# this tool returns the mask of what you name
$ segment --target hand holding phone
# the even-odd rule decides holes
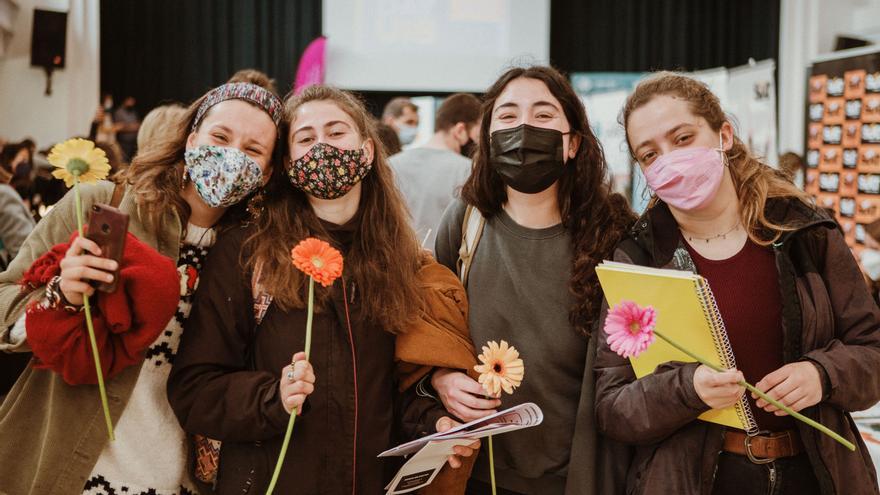
[[[85,237],[95,243],[100,249],[100,256],[116,262],[116,268],[113,272],[113,278],[112,282],[97,280],[96,289],[103,292],[115,292],[118,281],[118,271],[122,261],[129,220],[129,216],[117,209],[103,204],[96,204],[91,207],[91,215]]]

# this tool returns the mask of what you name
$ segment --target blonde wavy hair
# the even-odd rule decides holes
[[[768,219],[764,213],[768,198],[788,198],[800,201],[811,208],[815,208],[812,198],[792,184],[782,173],[770,167],[751,154],[744,143],[734,134],[732,148],[725,152],[729,169],[740,204],[740,216],[751,240],[760,245],[767,246],[777,241],[784,233],[795,230],[794,226],[776,223]],[[628,98],[620,116],[620,122],[628,133],[629,119],[633,111],[647,104],[656,97],[663,95],[672,96],[687,101],[693,114],[705,119],[712,130],[719,132],[723,124],[730,121],[722,109],[719,100],[704,83],[678,73],[664,71],[655,74],[638,84],[634,91]],[[627,136],[627,142],[632,159],[636,159]],[[655,197],[650,206],[656,203]]]
[[[179,130],[179,126],[187,112],[186,108],[178,104],[167,104],[155,108],[148,113],[142,122],[137,135],[137,147],[139,153],[146,151],[152,146],[171,140]]]

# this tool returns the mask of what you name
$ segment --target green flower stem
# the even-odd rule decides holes
[[[297,414],[295,410],[291,412],[289,421],[279,455],[270,484],[267,490],[267,495],[271,495],[277,483],[291,438]],[[312,336],[312,329],[314,301],[314,278],[310,276],[309,281],[308,308],[305,342],[305,354],[307,360],[310,353],[311,342]]]
[[[90,343],[96,369],[99,389],[104,415],[110,441],[114,441],[115,439],[113,428],[103,376],[102,368],[95,335],[88,296],[83,293],[83,304]],[[79,173],[74,172],[74,188],[78,229],[80,238],[84,236],[83,217],[82,207],[79,188]]]
[[[737,383],[744,387],[777,408],[782,410],[797,419],[825,434],[844,446],[851,451],[855,451],[855,445],[825,426],[793,410],[787,406],[772,398],[754,386],[743,380]],[[661,338],[669,344],[704,365],[718,372],[728,371],[689,351],[668,338],[658,331],[654,330],[654,334]]]
[[[488,435],[489,449],[490,472],[490,476],[492,495],[496,495],[496,483],[494,465],[493,440],[493,435]]]

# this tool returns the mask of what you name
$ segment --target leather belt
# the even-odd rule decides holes
[[[771,462],[776,459],[795,456],[805,451],[797,430],[789,430],[773,433],[750,436],[740,431],[726,430],[724,436],[723,451],[746,456],[754,463],[761,464]]]

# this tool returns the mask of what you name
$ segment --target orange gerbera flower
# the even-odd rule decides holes
[[[519,353],[513,346],[509,346],[507,342],[502,340],[500,345],[494,341],[489,341],[487,346],[482,347],[483,353],[478,356],[482,364],[477,365],[473,368],[480,373],[479,381],[489,396],[500,397],[502,388],[507,394],[512,394],[515,388],[521,384],[524,376],[524,365],[523,360],[519,358]]]
[[[343,258],[340,252],[332,247],[327,242],[314,238],[307,238],[295,246],[292,251],[292,259],[295,267],[314,279],[325,287],[331,286],[336,278],[342,275],[343,267]]]

